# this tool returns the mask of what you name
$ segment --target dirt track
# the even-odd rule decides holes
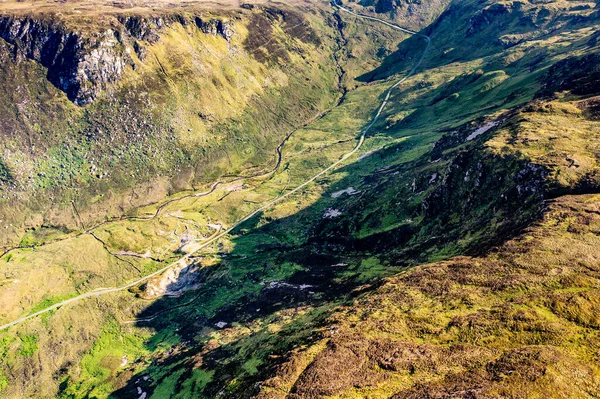
[[[342,6],[335,0],[333,5],[339,9],[356,17],[376,21],[401,31],[424,38],[427,44],[423,53],[418,61],[408,73],[387,90],[386,95],[379,107],[376,114],[371,121],[363,130],[355,147],[349,152],[344,155],[337,161],[321,171],[300,185],[274,199],[238,221],[227,229],[214,235],[203,243],[197,248],[176,261],[152,273],[120,287],[100,289],[80,295],[56,304],[37,312],[0,326],[0,331],[11,327],[27,320],[83,299],[125,290],[140,284],[178,264],[187,263],[192,255],[223,237],[243,223],[277,203],[302,189],[337,167],[358,151],[362,146],[367,134],[378,119],[388,102],[392,91],[414,74],[417,69],[421,64],[430,47],[431,39],[427,36],[401,27],[395,24],[373,17],[356,13]],[[221,182],[216,182],[207,193],[200,193],[194,195],[205,195],[215,190]],[[276,167],[281,163],[281,146],[277,148],[278,158]]]

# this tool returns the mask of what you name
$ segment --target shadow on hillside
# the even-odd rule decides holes
[[[231,252],[221,254],[222,263],[201,270],[200,275],[201,289],[184,293],[180,298],[160,298],[139,315],[138,326],[153,329],[157,333],[147,344],[149,350],[156,350],[162,341],[176,335],[184,345],[141,374],[127,377],[128,383],[112,395],[116,397],[133,397],[141,391],[150,393],[159,382],[145,376],[159,374],[157,370],[171,370],[167,375],[179,374],[172,392],[184,392],[183,381],[192,377],[192,371],[197,368],[216,371],[202,393],[212,398],[229,386],[250,396],[258,389],[254,382],[268,374],[272,366],[282,361],[284,354],[296,345],[315,339],[314,330],[325,323],[329,309],[377,286],[381,278],[395,273],[417,262],[426,262],[432,250],[450,248],[467,235],[485,232],[485,239],[472,244],[488,247],[516,233],[537,215],[542,199],[543,170],[531,170],[525,161],[513,157],[492,155],[473,145],[472,149],[446,155],[443,162],[432,163],[432,157],[439,156],[433,150],[415,160],[385,168],[401,152],[389,148],[338,171],[349,175],[328,189],[315,204],[288,217],[258,226],[258,215],[232,232],[234,247]],[[406,223],[384,230],[381,223],[370,220],[377,209],[381,212],[423,221],[419,223]],[[233,326],[252,328],[252,332],[219,345],[213,337],[214,331],[224,331]],[[266,324],[281,322],[284,317],[299,318],[272,333]],[[453,165],[443,181],[430,183],[432,173],[439,173],[449,165]],[[332,193],[354,186],[360,193],[332,198]],[[416,193],[411,181],[426,193],[413,202],[401,200]],[[464,183],[464,176],[469,173],[481,183],[477,186]],[[322,307],[322,311],[306,315],[299,313],[307,306],[314,308]],[[330,209],[338,209],[342,214],[331,219],[323,216]],[[461,248],[444,256],[467,253],[474,248]],[[257,370],[247,364],[255,358],[260,366]],[[521,210],[517,215],[512,211],[517,208]]]
[[[512,47],[517,46],[525,41],[544,40],[550,35],[586,26],[594,16],[583,18],[576,15],[562,16],[564,25],[556,25],[550,16],[543,17],[534,9],[514,8],[510,5],[497,5],[482,12],[480,2],[464,2],[460,4],[453,3],[430,25],[418,33],[430,36],[432,41],[428,56],[419,70],[425,72],[431,67],[439,68],[456,62],[467,63],[474,60],[497,55]],[[416,36],[410,36],[400,43],[396,51],[385,58],[380,66],[356,78],[361,82],[370,82],[386,79],[401,72],[401,67],[404,62],[418,59],[423,38]],[[546,66],[551,52],[545,48],[534,50],[526,48],[531,54],[516,59],[513,64],[498,64],[497,68],[510,68],[516,66],[529,69],[533,72]],[[591,32],[589,41],[591,46],[597,44],[598,36],[597,32]],[[514,41],[507,39],[512,35],[528,38]],[[571,46],[577,46],[575,41]]]
[[[157,332],[147,344],[149,350],[156,350],[162,341],[176,336],[183,344],[138,375],[122,374],[123,387],[112,394],[115,398],[138,397],[144,391],[149,398],[158,384],[167,384],[171,392],[185,392],[193,397],[214,397],[220,394],[252,396],[259,389],[255,382],[268,375],[273,366],[285,360],[284,355],[295,346],[316,339],[316,328],[325,325],[330,309],[377,286],[380,279],[415,264],[489,248],[516,234],[539,215],[544,193],[543,183],[545,171],[511,155],[494,155],[477,145],[486,135],[465,145],[470,129],[464,126],[444,135],[430,136],[436,146],[420,137],[412,137],[334,172],[347,175],[328,189],[316,203],[288,217],[259,225],[260,215],[239,226],[232,234],[233,251],[221,254],[220,264],[199,271],[200,289],[183,293],[179,298],[162,298],[153,303],[139,315],[138,326]],[[360,77],[364,81],[384,78],[394,73],[394,61],[404,59],[416,42],[409,39],[377,69]],[[446,84],[420,101],[435,108],[440,102],[432,101],[447,89]],[[426,147],[422,155],[404,160],[403,153]],[[350,187],[358,193],[331,196]],[[268,324],[284,323],[279,331],[270,331]],[[221,344],[213,337],[216,331],[225,332]],[[230,326],[247,332],[235,337]],[[214,370],[200,378],[195,370]],[[479,237],[466,244],[462,242],[466,236]],[[304,314],[307,307],[320,309]],[[379,122],[373,131],[384,130]],[[159,380],[152,380],[151,375],[162,375]],[[288,324],[282,322],[288,317],[293,320]]]

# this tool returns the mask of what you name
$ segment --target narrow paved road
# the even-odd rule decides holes
[[[269,202],[241,219],[224,231],[218,232],[192,252],[187,254],[178,260],[148,275],[120,287],[100,289],[77,296],[53,305],[4,325],[0,326],[1,331],[35,317],[86,298],[95,297],[128,289],[144,282],[151,278],[160,274],[172,267],[182,263],[187,264],[192,255],[223,237],[243,223],[288,197],[301,190],[319,178],[337,167],[354,154],[362,147],[366,136],[372,127],[378,120],[389,100],[392,91],[414,74],[417,69],[421,64],[430,47],[431,39],[426,35],[406,29],[381,19],[357,13],[341,5],[335,0],[332,4],[337,8],[358,18],[376,21],[398,30],[426,39],[426,46],[419,60],[407,74],[388,89],[384,98],[371,122],[364,128],[355,147],[330,166],[324,169],[305,182],[293,189]],[[215,183],[209,192],[213,191],[219,183]]]

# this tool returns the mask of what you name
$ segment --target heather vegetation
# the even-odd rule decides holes
[[[0,332],[0,394],[9,397],[105,398],[136,397],[156,398],[225,397],[294,398],[595,397],[599,395],[597,295],[600,114],[598,76],[597,5],[585,1],[509,2],[460,0],[428,3],[380,0],[345,4],[357,12],[395,22],[431,38],[431,42],[373,20],[357,17],[324,3],[258,4],[215,10],[162,11],[164,24],[152,37],[141,34],[148,27],[126,22],[119,12],[102,23],[120,24],[129,31],[133,63],[118,81],[103,83],[92,103],[81,107],[44,76],[48,67],[13,50],[18,44],[0,41],[1,80],[29,93],[30,102],[11,97],[0,100],[6,141],[0,171],[5,213],[2,220],[6,251],[0,260],[0,325],[89,293],[103,294],[74,301]],[[406,75],[363,140],[359,140],[392,85]],[[302,184],[341,159],[345,161],[307,186]],[[78,19],[69,14],[55,24],[71,28]],[[26,111],[37,102],[46,108]],[[423,63],[410,74],[423,53]]]

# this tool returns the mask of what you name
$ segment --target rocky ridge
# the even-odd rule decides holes
[[[70,28],[59,20],[41,18],[8,16],[0,16],[0,37],[11,45],[14,59],[25,58],[36,61],[48,69],[47,78],[52,84],[65,93],[70,100],[77,105],[82,106],[92,103],[97,99],[101,92],[120,79],[128,67],[136,68],[136,60],[132,53],[135,52],[139,60],[143,61],[145,57],[144,43],[151,44],[160,40],[160,31],[176,22],[185,26],[193,22],[204,34],[217,35],[229,41],[234,33],[233,22],[216,19],[204,20],[197,16],[190,18],[182,15],[173,15],[153,17],[131,16],[118,16],[113,26],[94,32],[86,32]]]

